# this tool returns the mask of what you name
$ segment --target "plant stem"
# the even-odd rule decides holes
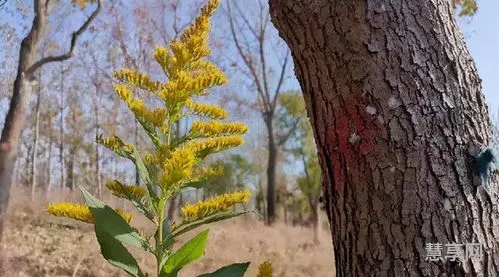
[[[163,231],[164,213],[165,201],[161,200],[159,204],[159,208],[158,227],[156,241],[156,247],[157,267],[157,276],[159,276],[161,271],[161,264],[163,257],[162,245],[163,243]]]

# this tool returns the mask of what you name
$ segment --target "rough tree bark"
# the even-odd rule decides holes
[[[34,17],[32,26],[27,36],[22,40],[19,52],[19,57],[17,73],[13,88],[13,92],[9,107],[0,139],[0,241],[2,236],[4,219],[9,199],[13,170],[17,157],[21,132],[24,126],[30,99],[32,92],[32,81],[35,79],[33,74],[41,67],[48,63],[62,61],[68,59],[74,55],[74,50],[77,40],[90,24],[97,15],[101,9],[101,0],[97,1],[97,7],[79,29],[72,34],[70,48],[68,52],[58,56],[48,56],[36,61],[38,51],[37,46],[44,34],[48,23],[49,9],[49,0],[34,1]]]
[[[491,131],[487,108],[475,66],[458,29],[449,0],[385,1],[270,0],[272,20],[282,37],[291,48],[296,74],[302,88],[319,152],[320,162],[324,176],[323,188],[334,247],[337,276],[497,276],[499,261],[497,238],[498,234],[497,187],[492,187],[489,194],[482,189],[474,187],[479,183],[472,173],[472,157],[491,142]],[[469,259],[461,263],[446,260],[438,262],[426,261],[425,243],[473,243],[482,243],[484,250],[483,259]]]

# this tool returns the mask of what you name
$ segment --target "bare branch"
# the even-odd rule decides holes
[[[36,62],[26,71],[26,75],[28,76],[32,75],[35,71],[45,64],[53,62],[58,62],[66,60],[70,58],[74,55],[74,50],[78,39],[86,30],[100,11],[102,8],[102,0],[97,0],[97,7],[94,11],[78,30],[72,34],[71,43],[69,52],[62,55],[56,56],[50,56],[43,58]]]
[[[278,84],[277,85],[275,92],[274,97],[271,104],[274,110],[277,104],[277,100],[280,93],[281,87],[284,81],[284,78],[288,61],[289,59],[289,49],[286,54],[284,62],[281,68],[281,72]]]
[[[256,38],[258,38],[258,34],[251,24],[250,25],[249,21],[242,11],[236,1],[235,4],[234,4],[239,15],[243,20],[248,28],[255,37]]]
[[[291,128],[284,136],[280,137],[280,138],[277,143],[278,146],[281,146],[287,142],[287,141],[294,132],[295,134],[297,127],[298,129],[299,124],[303,117],[305,113],[301,115],[298,117]]]
[[[266,96],[263,88],[257,73],[253,65],[244,52],[238,38],[235,30],[235,26],[233,17],[230,6],[230,1],[228,4],[228,10],[229,24],[232,36],[239,54],[247,67],[248,67],[255,83],[257,87],[257,91],[262,99],[264,103],[264,109],[267,111],[271,109],[270,105],[269,100]]]

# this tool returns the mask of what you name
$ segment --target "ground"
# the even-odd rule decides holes
[[[62,218],[56,218],[45,213],[42,204],[34,205],[26,205],[27,201],[14,201],[9,208],[4,240],[4,249],[7,259],[6,265],[8,272],[5,276],[12,277],[60,277],[64,276],[81,277],[114,277],[129,276],[107,263],[100,254],[93,230],[93,226]],[[331,237],[327,230],[322,229],[320,233],[320,245],[312,245],[312,231],[307,228],[289,226],[279,222],[272,227],[265,226],[251,214],[242,218],[234,219],[221,223],[209,225],[210,231],[206,255],[187,268],[178,276],[189,277],[213,271],[219,267],[230,263],[250,261],[251,265],[246,276],[256,276],[257,265],[268,259],[274,264],[275,276],[290,277],[333,277],[333,260]],[[150,256],[140,255],[139,262],[149,273],[154,271],[154,258]],[[138,218],[131,222],[135,226],[142,226],[145,222]],[[183,242],[194,235],[195,231],[182,238]],[[132,253],[141,253],[133,248]]]

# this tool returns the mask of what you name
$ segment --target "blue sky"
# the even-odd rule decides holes
[[[460,25],[466,39],[467,45],[476,64],[480,76],[482,80],[483,91],[489,105],[489,111],[496,114],[499,107],[499,78],[497,69],[499,66],[499,1],[495,0],[478,0],[479,9],[476,15],[470,19],[460,19]]]

